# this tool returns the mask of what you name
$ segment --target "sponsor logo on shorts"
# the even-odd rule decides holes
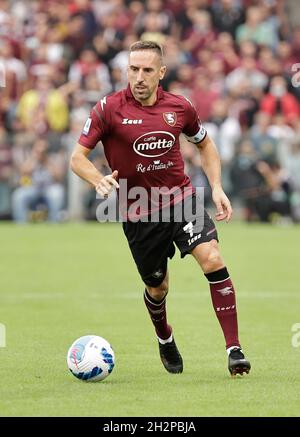
[[[176,140],[174,135],[169,132],[165,131],[153,131],[142,135],[135,140],[133,144],[133,148],[135,152],[141,156],[148,157],[157,157],[165,154],[169,152],[175,143]]]
[[[193,237],[193,232],[194,226],[192,222],[189,222],[188,224],[183,227],[183,229],[185,232],[190,234],[190,237]]]
[[[200,239],[202,235],[201,233],[197,235],[189,239],[188,238],[188,242],[189,246],[195,242],[196,241]]]
[[[189,246],[201,238],[202,234],[200,233],[194,236],[194,226],[192,222],[190,222],[182,228],[187,233],[189,233],[191,238],[188,239],[188,244]]]
[[[154,278],[159,279],[163,277],[163,273],[162,269],[158,269],[160,270],[155,271],[152,275]]]

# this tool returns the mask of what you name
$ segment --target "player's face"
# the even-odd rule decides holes
[[[149,50],[132,51],[129,57],[128,74],[128,79],[132,93],[136,100],[140,102],[143,105],[152,105],[156,100],[156,93],[159,82],[164,76],[166,70],[166,66],[162,66],[161,59],[155,51]]]

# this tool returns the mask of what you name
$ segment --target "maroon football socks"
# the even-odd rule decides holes
[[[226,267],[225,267],[217,271],[205,274],[205,275],[209,282],[213,306],[224,334],[227,349],[233,346],[240,346],[238,338],[238,328],[235,291]]]
[[[171,326],[167,324],[166,305],[166,295],[161,301],[157,301],[150,296],[145,288],[144,297],[144,301],[149,313],[157,335],[160,340],[167,340],[171,337],[172,331]]]
[[[225,267],[217,271],[205,274],[205,275],[209,282],[213,306],[222,329],[225,339],[227,349],[236,346],[240,347],[238,336],[238,328],[236,304],[235,293],[234,287],[227,270]],[[158,301],[152,298],[145,289],[144,296],[144,301],[149,313],[157,335],[160,340],[171,340],[172,328],[167,322],[166,307],[166,295],[162,300]]]

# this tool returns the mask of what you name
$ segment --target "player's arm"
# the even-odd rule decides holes
[[[201,161],[202,167],[209,181],[212,191],[212,198],[215,204],[217,209],[216,220],[222,220],[226,219],[227,223],[231,219],[232,215],[232,209],[231,204],[228,198],[224,192],[222,187],[221,176],[221,163],[219,154],[215,144],[211,138],[206,134],[205,138],[200,142],[196,144],[196,145],[200,152],[201,157]]]
[[[101,195],[105,197],[112,191],[113,187],[119,188],[119,185],[116,180],[118,173],[116,170],[110,175],[103,176],[99,171],[89,159],[88,157],[92,149],[85,147],[78,143],[77,143],[71,156],[70,166],[73,172],[86,181],[95,187],[95,190]]]
[[[188,141],[194,143],[200,151],[202,167],[209,181],[212,191],[212,197],[217,209],[216,219],[221,220],[226,219],[227,223],[231,219],[232,213],[232,208],[229,200],[223,190],[221,182],[221,164],[219,154],[213,141],[209,137],[205,129],[202,125],[200,121],[197,113],[191,102],[187,99],[183,99],[185,119],[185,123],[183,131]]]

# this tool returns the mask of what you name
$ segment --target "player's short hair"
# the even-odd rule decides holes
[[[161,46],[157,43],[153,41],[138,41],[134,43],[133,43],[130,48],[130,53],[135,51],[150,50],[154,51],[158,54],[162,61],[163,59],[163,51]]]

